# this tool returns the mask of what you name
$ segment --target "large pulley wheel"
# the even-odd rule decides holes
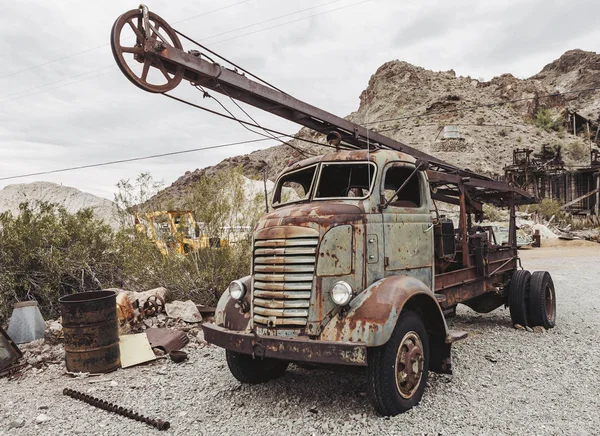
[[[132,83],[144,90],[155,93],[162,93],[172,90],[181,82],[184,74],[184,67],[171,64],[160,58],[157,54],[169,46],[182,50],[182,45],[175,31],[159,16],[146,10],[136,9],[127,12],[120,16],[114,24],[111,33],[111,46],[113,54],[119,68]]]

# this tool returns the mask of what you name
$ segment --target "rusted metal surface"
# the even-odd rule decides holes
[[[79,400],[98,408],[113,413],[147,424],[160,430],[166,430],[170,428],[170,422],[159,419],[149,418],[130,409],[122,407],[117,405],[90,395],[66,387],[63,391],[63,395]]]
[[[151,347],[154,348],[159,348],[169,355],[173,351],[179,350],[189,343],[189,338],[185,332],[177,330],[162,328],[150,328],[145,331]]]
[[[1,371],[9,367],[22,356],[22,353],[14,342],[0,326],[0,371]]]
[[[156,315],[160,313],[165,313],[165,301],[161,296],[157,295],[151,295],[144,303],[141,312],[144,318],[148,318]]]
[[[126,77],[135,85],[147,91],[157,93],[166,92],[177,86],[183,78],[184,68],[175,66],[153,55],[156,49],[169,44],[181,50],[182,46],[176,33],[164,20],[152,12],[148,13],[148,24],[144,23],[142,11],[135,9],[127,12],[119,17],[113,26],[111,33],[111,47],[118,66]],[[135,71],[129,64],[133,59],[143,65],[140,72]],[[151,43],[145,44],[147,30],[151,32]],[[150,70],[159,72],[160,81],[153,75],[149,77]],[[136,37],[133,42],[131,37]],[[128,44],[124,47],[122,43]]]
[[[138,30],[135,56],[151,68],[163,67],[176,78],[183,68],[184,79],[316,130],[331,139],[333,146],[343,144],[360,150],[333,152],[294,163],[284,170],[276,183],[273,211],[264,215],[255,228],[251,276],[242,279],[247,291],[241,302],[233,300],[227,290],[216,305],[215,326],[203,325],[207,341],[238,352],[266,357],[322,363],[366,364],[366,348],[386,344],[402,311],[411,310],[420,314],[430,335],[431,369],[442,372],[451,371],[450,344],[464,335],[448,331],[442,309],[450,310],[461,302],[483,311],[506,300],[505,285],[518,263],[515,238],[510,239],[510,247],[499,247],[488,233],[479,231],[471,223],[482,219],[484,202],[511,208],[510,232],[515,233],[515,205],[535,203],[535,196],[523,189],[464,170],[306,103],[199,56],[199,52],[184,52],[177,43],[170,44],[149,33],[144,19],[137,21]],[[455,235],[452,223],[444,235],[451,250],[435,250],[434,225],[441,222],[434,201],[441,201],[460,206],[460,223]],[[346,306],[338,306],[331,297],[331,290],[339,280],[352,290],[352,298]],[[280,194],[284,181],[291,184],[295,179],[302,192],[298,199],[285,203]],[[143,16],[143,10],[129,12],[118,20],[113,30],[113,51],[127,20]],[[348,180],[343,191],[337,191],[335,186],[321,186],[322,179],[334,184],[339,180]],[[351,167],[355,177],[329,177],[342,171]],[[156,93],[154,88],[134,77],[129,78],[142,88]],[[369,170],[367,176],[356,175],[361,167]],[[403,171],[414,176],[402,178]],[[120,64],[124,58],[115,55]]]
[[[118,326],[115,291],[102,290],[102,291],[85,292],[65,296],[59,299],[60,304],[65,342],[64,344],[67,369],[72,372],[104,373],[117,369],[120,365]]]
[[[247,291],[241,303],[231,298],[228,289],[223,293],[217,305],[215,313],[215,324],[236,331],[245,331],[248,327],[250,319],[251,294],[251,276],[247,276],[240,279]]]
[[[209,342],[224,348],[247,354],[254,354],[267,358],[271,357],[284,360],[304,362],[313,362],[350,365],[355,366],[367,366],[367,349],[366,344],[334,341],[327,341],[263,336],[257,337],[252,334],[232,331],[216,325],[202,324],[205,339]]]
[[[350,302],[348,309],[340,316],[336,317],[324,327],[319,339],[328,341],[361,342],[365,343],[369,346],[379,346],[386,343],[394,330],[397,320],[405,305],[414,297],[418,295],[430,300],[431,306],[436,310],[428,312],[426,323],[442,337],[446,336],[447,328],[443,315],[431,290],[422,282],[412,277],[404,276],[391,276],[377,282],[362,292]]]

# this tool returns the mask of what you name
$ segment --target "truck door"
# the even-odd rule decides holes
[[[385,276],[396,275],[407,275],[417,278],[432,289],[433,283],[434,252],[433,245],[433,231],[431,223],[430,205],[431,201],[426,178],[423,172],[417,171],[400,192],[394,197],[389,205],[382,210],[383,228],[384,264]],[[414,164],[403,162],[394,162],[389,164],[384,168],[382,193],[386,201],[390,199],[398,188],[402,185],[414,170]]]

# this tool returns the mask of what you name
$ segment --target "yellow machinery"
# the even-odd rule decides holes
[[[200,233],[200,229],[195,220],[192,211],[171,210],[169,211],[158,211],[141,214],[135,216],[135,224],[138,231],[147,235],[149,239],[155,242],[162,254],[166,255],[170,253],[181,254],[186,254],[201,248],[220,248],[228,245],[228,241],[218,238],[211,238],[206,235]]]
[[[151,240],[155,242],[161,253],[165,255],[170,253],[181,254],[185,254],[209,246],[209,238],[205,236],[201,236],[191,211],[163,211],[149,212],[142,215],[136,215],[135,219],[136,229],[141,232],[145,233]]]

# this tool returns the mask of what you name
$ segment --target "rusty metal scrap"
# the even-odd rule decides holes
[[[0,371],[1,371],[12,366],[14,362],[18,360],[22,355],[22,353],[14,342],[0,326]],[[8,370],[4,372],[8,372]]]
[[[145,332],[152,348],[159,348],[166,353],[169,354],[182,348],[189,343],[189,338],[185,332],[181,331],[163,328],[149,328]]]
[[[120,366],[120,360],[116,292],[111,290],[91,291],[64,296],[59,299],[61,310],[65,340],[65,357],[67,369],[72,372],[81,372],[98,373],[109,372],[116,369]]]
[[[159,430],[166,430],[170,428],[170,422],[162,420],[150,418],[132,411],[131,409],[128,409],[98,398],[66,387],[63,391],[63,395],[85,402],[93,406],[109,412],[112,412],[137,421],[145,423],[158,429]]]

